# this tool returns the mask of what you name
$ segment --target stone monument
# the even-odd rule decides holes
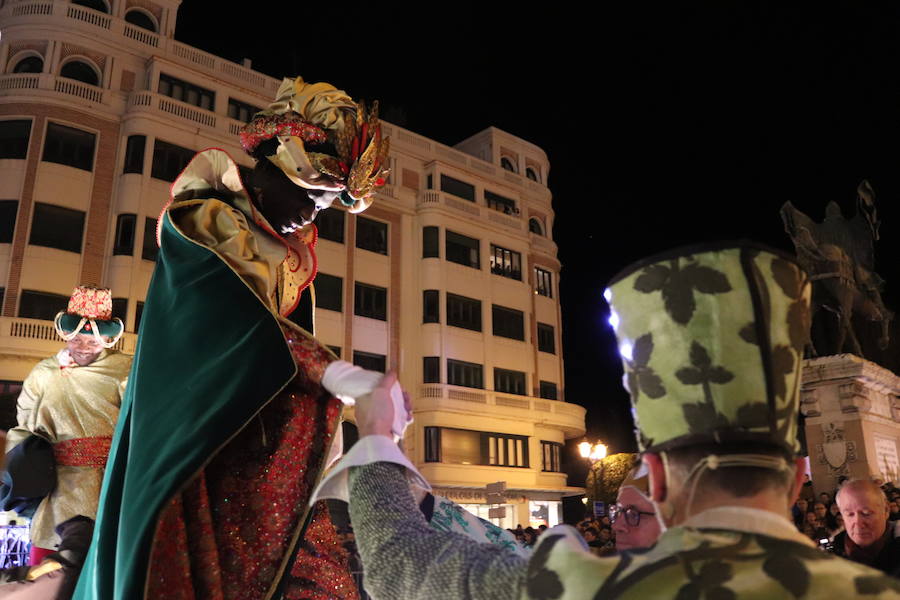
[[[879,226],[873,190],[866,180],[857,189],[857,212],[851,219],[846,219],[835,202],[828,202],[825,220],[818,224],[788,202],[780,209],[785,229],[793,241],[799,261],[809,272],[813,285],[812,314],[812,333],[801,381],[801,412],[805,419],[805,433],[813,485],[817,493],[834,491],[841,477],[898,481],[900,477],[900,377],[867,357],[864,347],[874,352],[887,350],[890,340],[889,331],[894,314],[884,306],[881,296],[884,282],[874,270],[874,242],[879,239]]]

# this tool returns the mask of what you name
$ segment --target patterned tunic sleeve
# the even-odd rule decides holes
[[[17,400],[17,426],[9,430],[6,437],[6,453],[34,433],[35,424],[34,414],[43,393],[44,381],[46,369],[41,368],[43,364],[33,369],[24,382],[19,396]]]
[[[350,515],[365,570],[365,588],[375,598],[381,600],[397,598],[439,600],[444,598],[457,600],[474,599],[511,600],[520,598],[525,582],[527,560],[493,544],[479,544],[461,535],[449,532],[438,532],[430,528],[416,505],[400,467],[390,463],[378,462],[351,470]]]

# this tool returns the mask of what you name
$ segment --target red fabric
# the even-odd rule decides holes
[[[31,548],[29,556],[29,565],[32,566],[40,564],[41,561],[49,555],[55,552],[55,550],[38,547],[33,545]]]
[[[359,596],[349,565],[349,555],[335,529],[325,503],[321,501],[316,503],[312,519],[306,531],[303,542],[291,568],[284,589],[283,600],[358,600]]]
[[[298,375],[213,457],[200,474],[171,502],[160,517],[148,571],[147,598],[173,600],[262,600],[279,582],[287,569],[288,554],[296,545],[296,538],[306,517],[309,496],[321,472],[340,417],[341,402],[325,393],[319,383],[329,356],[317,343],[286,329],[290,348],[299,367]],[[317,590],[334,589],[329,583],[341,558],[332,553],[334,558],[318,563],[305,571]],[[311,524],[323,548],[333,549],[328,540],[328,528],[334,533],[326,511],[323,523]],[[353,595],[295,595],[290,598],[332,598],[347,600],[356,597],[354,588]]]
[[[84,438],[76,438],[55,443],[53,447],[54,457],[57,465],[64,466],[84,467],[105,468],[111,445],[112,437],[86,437]]]

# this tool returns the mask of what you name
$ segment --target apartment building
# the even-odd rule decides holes
[[[346,360],[375,370],[398,369],[403,386],[412,393],[416,419],[406,436],[405,449],[438,492],[488,516],[485,484],[506,481],[506,517],[493,519],[504,526],[560,520],[560,497],[581,491],[568,486],[560,467],[563,442],[584,434],[584,408],[565,402],[558,288],[559,264],[551,234],[554,215],[546,182],[550,164],[540,147],[491,127],[451,148],[386,122],[383,131],[392,138],[391,177],[371,208],[358,217],[336,207],[320,213],[316,297],[316,335]],[[7,421],[21,382],[35,363],[60,348],[51,320],[78,283],[95,283],[112,288],[115,313],[127,324],[120,348],[133,352],[157,252],[154,230],[172,182],[197,149],[220,147],[247,169],[253,164],[238,145],[237,132],[251,115],[270,101],[281,81],[174,40],[178,0],[3,0],[0,10],[0,381]]]

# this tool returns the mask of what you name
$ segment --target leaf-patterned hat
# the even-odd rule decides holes
[[[797,421],[801,363],[809,332],[810,285],[808,275],[788,254],[751,242],[735,242],[710,245],[683,247],[637,262],[615,277],[604,294],[611,307],[610,323],[615,330],[638,429],[638,440],[642,451],[660,451],[702,443],[757,442],[778,446],[794,455],[798,452]]]

